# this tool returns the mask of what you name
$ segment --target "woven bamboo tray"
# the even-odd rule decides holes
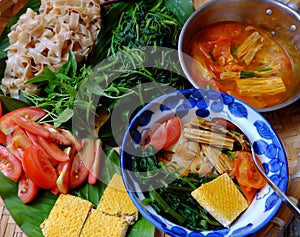
[[[273,112],[264,113],[265,118],[268,120],[278,134],[285,148],[288,159],[290,181],[287,193],[290,197],[296,200],[300,200],[300,160],[297,155],[300,154],[300,101],[298,101],[293,104],[283,109]],[[283,204],[277,214],[267,226],[258,233],[251,237],[259,237],[263,236],[270,237],[300,237],[300,222],[293,219],[293,216],[289,209]],[[0,199],[0,237],[27,237],[17,225],[6,208],[1,198]],[[5,2],[9,4],[2,4],[2,2],[6,0],[0,0],[0,33],[2,32],[11,16],[17,13],[19,9],[23,6],[26,0],[20,0],[16,3],[11,0]],[[209,0],[193,0],[196,9],[197,8]],[[156,231],[156,237],[170,237],[158,231]]]

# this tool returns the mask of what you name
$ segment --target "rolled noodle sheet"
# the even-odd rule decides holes
[[[35,85],[23,84],[28,80],[37,75],[41,74],[46,66],[55,71],[59,69],[68,59],[68,54],[69,50],[73,51],[78,61],[84,60],[91,51],[101,26],[100,2],[92,0],[58,0],[50,1],[42,0],[38,14],[29,8],[19,19],[17,23],[11,28],[11,33],[8,35],[10,46],[6,49],[8,58],[4,77],[2,80],[1,88],[5,94],[18,98],[20,89],[32,93],[39,93],[38,89]]]

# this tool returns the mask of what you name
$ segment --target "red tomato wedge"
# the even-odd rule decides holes
[[[42,147],[43,150],[52,158],[58,161],[62,161],[64,162],[69,160],[70,159],[68,155],[61,150],[57,144],[53,142],[48,139],[46,139],[42,137],[37,137],[38,144]]]
[[[98,138],[95,142],[95,150],[94,161],[92,165],[91,169],[88,176],[88,183],[91,184],[95,184],[97,182],[100,169],[101,158],[102,154],[102,141],[99,139]]]
[[[77,153],[74,158],[72,165],[70,177],[70,189],[72,189],[78,186],[83,183],[83,181],[87,178],[93,164],[95,155],[95,144],[93,140],[89,139],[83,139],[83,146],[82,150]]]
[[[151,145],[157,150],[159,150],[170,146],[177,142],[181,134],[182,130],[181,119],[176,116],[175,116],[163,123],[156,129],[152,135],[150,135],[150,141],[147,145]]]
[[[18,188],[18,196],[24,203],[28,203],[32,201],[36,196],[38,192],[38,186],[33,183],[25,174],[26,173],[22,173],[22,174],[19,181]]]
[[[22,165],[20,161],[10,152],[3,146],[0,145],[0,171],[7,177],[15,182],[17,182],[19,179],[21,175],[22,171]]]
[[[249,187],[245,187],[241,185],[240,186],[242,191],[247,200],[248,204],[250,204],[254,198],[257,193],[257,189],[256,189]]]
[[[21,117],[26,118],[26,119],[31,121],[35,121],[45,116],[46,114],[47,113],[43,110],[38,108],[32,107],[23,107],[25,108],[20,108],[10,112],[6,114],[0,118],[0,130],[6,135],[7,135],[14,131],[18,126],[12,119],[14,117]]]
[[[167,132],[165,126],[162,124],[157,124],[158,128],[150,135],[150,142],[146,145],[152,145],[157,151],[163,149],[166,142],[167,136]],[[156,127],[156,125],[153,126]],[[154,127],[153,129],[155,129]]]
[[[0,129],[0,145],[6,146],[7,144],[7,137]]]
[[[266,180],[264,178],[260,173],[256,167],[253,160],[252,161],[252,156],[250,152],[246,151],[238,151],[234,153],[235,163],[235,175],[238,182],[241,186],[248,187],[256,189],[261,189],[266,184]],[[263,168],[262,164],[259,165]],[[259,160],[257,161],[260,162]]]
[[[68,146],[72,144],[72,143],[69,139],[69,138],[64,135],[64,134],[59,131],[64,129],[58,129],[56,128],[52,125],[47,123],[43,123],[42,126],[47,129],[50,133],[50,139],[54,142],[61,145]]]
[[[25,149],[31,145],[32,145],[32,143],[23,129],[18,127],[13,133],[13,135],[11,141],[11,145],[15,148],[21,148],[25,150]]]
[[[30,132],[31,133],[36,135],[39,136],[47,138],[51,137],[50,136],[50,132],[45,128],[41,125],[35,122],[23,117],[12,117],[13,122],[18,125],[25,130]]]
[[[60,193],[67,194],[69,190],[70,175],[72,164],[71,160],[70,160],[66,162],[60,162],[57,168],[57,173],[59,174],[58,178],[56,182],[58,190]]]
[[[215,123],[226,128],[226,129],[236,131],[236,129],[237,129],[235,125],[229,121],[226,120],[221,118],[219,118],[215,120]]]
[[[32,144],[40,147],[43,151],[47,158],[49,159],[53,166],[56,166],[59,162],[58,160],[54,159],[50,156],[47,153],[40,145],[38,141],[38,137],[36,135],[29,133],[31,132],[26,131],[26,134],[32,143]]]
[[[35,145],[31,145],[24,151],[23,162],[23,168],[27,176],[39,187],[45,189],[50,189],[55,187],[56,186],[57,174],[55,169],[51,163],[47,158],[44,153],[39,147]]]

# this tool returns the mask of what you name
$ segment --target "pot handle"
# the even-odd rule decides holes
[[[300,0],[274,0],[280,2],[286,5],[295,11],[299,13],[300,13]]]

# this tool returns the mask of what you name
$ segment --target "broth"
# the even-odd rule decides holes
[[[191,45],[189,54],[196,60],[188,66],[189,71],[192,77],[200,88],[209,88],[227,93],[239,98],[245,102],[256,108],[264,108],[278,104],[284,100],[291,89],[294,77],[293,72],[292,63],[284,48],[281,45],[274,37],[264,30],[255,26],[236,21],[226,21],[212,24],[202,29],[195,37]]]

